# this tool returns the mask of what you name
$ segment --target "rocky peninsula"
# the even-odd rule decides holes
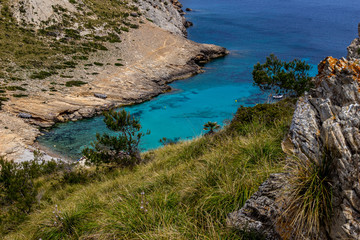
[[[29,155],[27,148],[33,144],[40,132],[39,128],[50,127],[58,122],[75,121],[84,118],[89,118],[110,108],[139,103],[146,101],[160,94],[171,90],[167,84],[173,81],[190,77],[203,71],[201,66],[212,59],[224,56],[228,53],[226,49],[213,45],[196,43],[186,39],[186,28],[190,23],[185,20],[181,5],[177,0],[159,2],[142,0],[129,7],[128,20],[133,28],[125,28],[117,41],[111,41],[103,44],[107,51],[96,51],[85,58],[84,65],[75,63],[72,68],[63,70],[61,74],[50,76],[45,79],[36,79],[29,77],[25,77],[21,86],[27,86],[26,91],[23,97],[7,94],[8,101],[4,102],[0,114],[0,156],[5,156],[10,160],[16,160],[24,158]],[[45,22],[62,20],[56,9],[65,9],[68,13],[78,16],[82,14],[79,6],[86,7],[86,5],[74,5],[64,0],[56,0],[48,1],[37,0],[33,1],[16,1],[11,7],[13,18],[20,23],[30,24],[35,30],[40,29]],[[77,31],[82,35],[87,34],[89,30],[82,28],[78,26],[67,33]],[[5,80],[1,83],[9,89]],[[17,84],[15,90],[21,89]],[[50,91],[43,90],[46,86]],[[105,29],[96,29],[97,32]]]

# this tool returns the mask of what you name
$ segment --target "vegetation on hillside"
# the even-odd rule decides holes
[[[311,77],[310,78],[309,73],[311,66],[304,61],[299,60],[295,59],[289,62],[286,62],[279,59],[272,53],[270,56],[266,58],[266,62],[263,64],[257,63],[254,67],[252,74],[253,76],[254,84],[264,91],[269,91],[272,95],[277,94],[286,94],[290,96],[297,97],[301,95],[306,91],[310,90],[312,86]]]
[[[100,136],[99,132],[96,136],[96,141],[92,143],[92,147],[83,149],[83,153],[86,158],[88,163],[96,165],[107,164],[118,166],[125,166],[130,167],[140,163],[142,160],[140,154],[139,144],[141,139],[147,133],[140,132],[141,129],[140,120],[131,115],[131,114],[123,109],[119,111],[111,110],[104,113],[104,121],[108,129],[118,133],[114,136],[105,133]]]
[[[129,13],[138,11],[137,7],[126,1],[94,0],[77,1],[75,0],[70,1],[76,8],[78,12],[70,12],[66,9],[58,5],[53,6],[54,12],[59,15],[60,21],[50,21],[42,22],[38,29],[35,26],[26,22],[17,22],[13,14],[14,10],[11,0],[2,0],[0,4],[0,50],[2,54],[0,56],[0,108],[2,103],[11,94],[17,94],[6,92],[6,85],[13,84],[25,86],[23,81],[29,79],[42,80],[55,75],[61,75],[64,70],[74,68],[89,58],[89,55],[93,52],[107,50],[106,44],[120,42],[120,34],[129,28],[137,28],[138,20],[133,17],[131,19]],[[20,13],[24,14],[26,10],[24,6],[24,2],[20,1]]]
[[[0,238],[6,239],[155,239],[262,239],[259,235],[229,229],[226,224],[227,214],[240,208],[244,203],[257,189],[260,184],[272,173],[282,171],[284,155],[281,149],[281,141],[288,130],[294,107],[294,101],[285,100],[275,104],[260,104],[253,108],[240,108],[231,123],[221,131],[194,140],[168,145],[156,150],[144,153],[142,157],[148,161],[131,168],[114,168],[110,169],[105,167],[85,169],[80,168],[56,170],[33,179],[38,193],[29,213],[11,211],[16,207],[9,203],[1,206],[0,215],[1,221]],[[0,192],[4,189],[3,182],[0,182]]]

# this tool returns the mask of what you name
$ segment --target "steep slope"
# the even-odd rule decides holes
[[[360,62],[354,53],[355,46],[359,39],[353,42],[349,52],[350,60],[328,57],[318,65],[318,75],[314,78],[315,88],[298,100],[288,137],[283,143],[283,148],[301,169],[308,169],[313,165],[315,170],[324,169],[321,179],[330,183],[325,191],[331,192],[331,215],[327,217],[318,209],[312,209],[319,214],[317,218],[320,224],[319,229],[309,229],[309,225],[298,232],[294,231],[296,222],[292,216],[287,215],[285,211],[292,201],[291,195],[292,189],[296,187],[291,179],[298,176],[291,174],[287,175],[283,174],[274,175],[261,186],[258,191],[245,205],[242,209],[231,214],[228,219],[229,224],[237,228],[247,227],[266,234],[268,239],[360,239],[360,187],[359,178],[360,160],[359,156],[360,142],[360,126],[359,122],[360,116],[359,106],[360,98]],[[303,193],[312,186],[304,184]],[[307,180],[299,178],[299,182]],[[298,203],[297,208],[303,208]],[[300,192],[298,200],[302,197]],[[289,163],[290,167],[295,163]],[[325,199],[319,199],[320,203]],[[307,219],[304,223],[309,223]]]
[[[114,239],[255,239],[246,233],[235,231],[226,227],[226,215],[243,205],[245,201],[269,175],[282,169],[284,155],[281,149],[281,142],[289,127],[294,107],[294,101],[283,101],[276,104],[260,104],[252,108],[240,108],[230,126],[220,132],[189,141],[169,145],[142,155],[146,162],[132,168],[109,168],[105,167],[73,170],[66,169],[59,172],[49,173],[55,167],[47,168],[46,173],[33,181],[39,187],[30,212],[25,213],[16,209],[18,202],[1,205],[4,201],[0,201],[0,239],[97,239],[101,240]]]

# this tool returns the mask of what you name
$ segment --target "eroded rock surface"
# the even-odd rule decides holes
[[[359,22],[358,28],[358,32],[359,38],[354,39],[348,47],[347,49],[348,53],[348,56],[346,56],[350,59],[356,59],[360,58],[360,24]]]
[[[328,226],[323,226],[314,238],[323,239],[360,239],[360,135],[359,131],[360,127],[360,62],[356,60],[337,59],[328,57],[318,65],[319,72],[314,81],[316,87],[298,101],[288,137],[284,143],[285,151],[293,154],[302,160],[320,163],[326,151],[330,151],[332,158],[332,173],[328,176],[331,178],[333,195],[333,215]],[[277,226],[277,218],[282,215],[285,200],[279,201],[284,198],[284,188],[291,187],[282,180],[277,181],[275,176],[266,181],[255,195],[246,202],[245,206],[240,210],[231,214],[229,218],[229,225],[240,228],[249,228],[263,233],[270,239],[295,239],[293,234],[289,237],[283,227]]]

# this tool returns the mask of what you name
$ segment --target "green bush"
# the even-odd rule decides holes
[[[96,133],[96,141],[92,143],[92,148],[87,148],[82,151],[89,163],[98,165],[103,164],[114,164],[120,166],[133,166],[141,162],[139,146],[140,140],[146,134],[139,132],[141,128],[140,121],[124,110],[118,112],[111,110],[104,114],[104,121],[107,127],[112,131],[117,132],[117,136],[112,136],[106,133],[102,135]]]
[[[22,91],[26,91],[26,89],[20,86],[7,86],[6,89],[10,91],[16,91],[17,90]]]
[[[105,64],[98,62],[94,62],[94,65],[99,66],[103,66]]]
[[[74,80],[66,82],[65,86],[67,87],[71,87],[75,86],[77,87],[87,84],[87,82],[85,82],[78,80]]]
[[[15,163],[8,161],[3,160],[5,159],[0,159],[0,194],[1,198],[0,202],[1,206],[9,205],[13,205],[18,210],[23,213],[29,213],[34,202],[35,202],[38,189],[36,185],[33,181],[34,175],[36,175],[36,170],[37,166],[35,162],[27,162],[20,164]]]
[[[30,75],[30,78],[33,79],[38,79],[42,80],[48,77],[49,77],[55,73],[44,71],[39,71],[41,72],[32,73],[34,74]]]
[[[240,106],[237,111],[234,117],[229,125],[228,130],[232,131],[236,131],[242,133],[242,134],[246,133],[247,126],[251,123],[256,122],[262,124],[266,127],[271,127],[276,126],[276,122],[278,121],[285,115],[287,116],[292,114],[294,110],[295,104],[296,99],[285,99],[273,104],[258,104],[253,107],[248,107]]]

